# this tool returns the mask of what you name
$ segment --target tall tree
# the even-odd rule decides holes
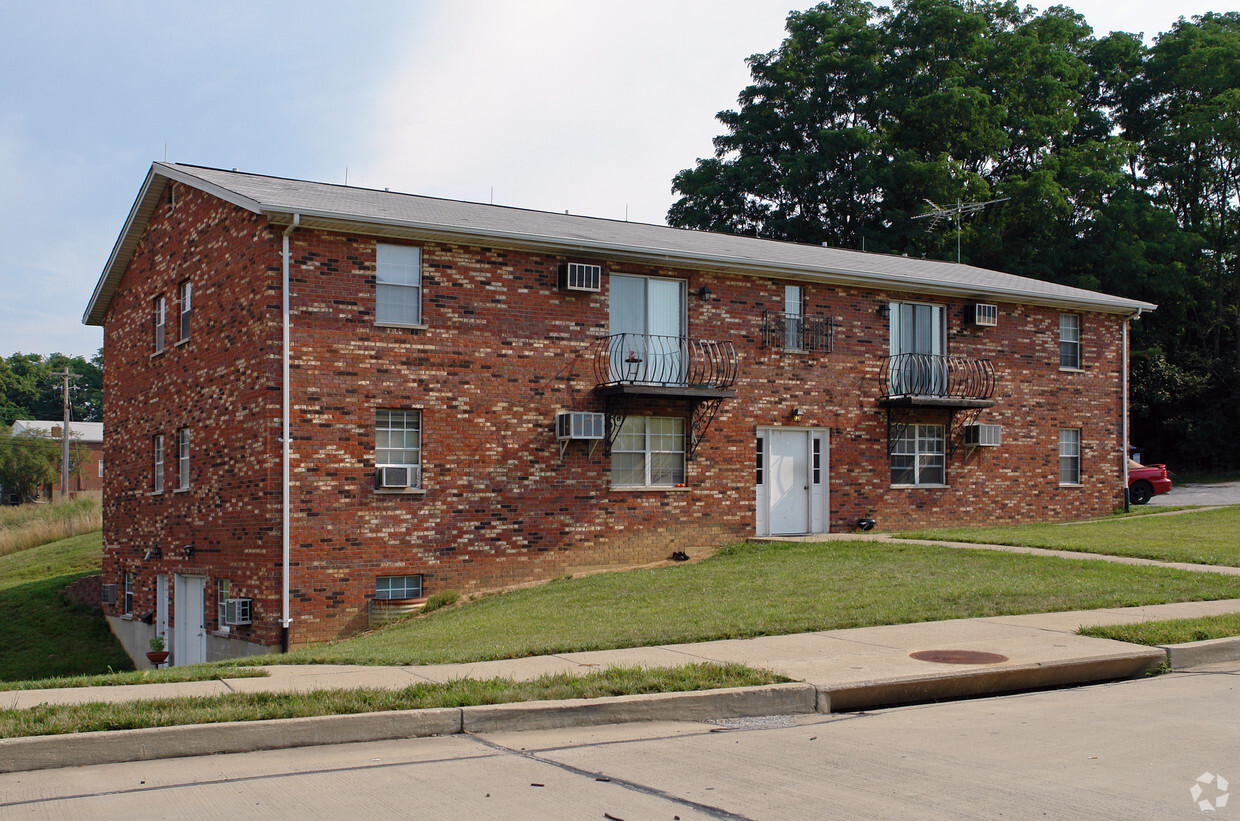
[[[0,359],[0,425],[11,425],[16,419],[39,420],[60,420],[63,415],[63,380],[52,376],[53,372],[68,370],[80,377],[70,381],[70,412],[72,421],[102,421],[102,350],[91,361],[79,356],[72,357],[59,353],[46,357],[36,354],[15,353],[6,359]]]

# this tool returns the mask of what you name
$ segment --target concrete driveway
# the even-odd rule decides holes
[[[1170,492],[1155,496],[1148,504],[1152,506],[1203,505],[1240,505],[1240,481],[1221,483],[1208,483],[1174,486]]]

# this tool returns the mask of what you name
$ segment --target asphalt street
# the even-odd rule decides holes
[[[1240,662],[1162,676],[1073,689],[846,714],[759,718],[717,723],[676,722],[418,739],[0,774],[0,818],[417,817],[444,819],[797,819],[916,818],[920,819],[1073,818],[1108,819],[1198,817],[1207,801],[1221,819],[1240,810],[1218,803],[1240,779]]]
[[[1208,483],[1179,486],[1173,485],[1172,490],[1167,493],[1153,497],[1148,504],[1152,506],[1203,505],[1240,505],[1240,482],[1227,482],[1225,483]]]

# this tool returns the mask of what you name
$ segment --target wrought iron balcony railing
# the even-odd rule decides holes
[[[720,391],[730,389],[737,380],[737,355],[731,342],[676,337],[623,333],[601,338],[595,350],[594,363],[596,384],[601,387],[620,386],[643,386],[655,388]]]
[[[987,401],[993,397],[996,383],[996,374],[992,362],[988,359],[961,356],[906,353],[887,357],[884,361],[881,376],[883,399],[910,398],[945,399]]]
[[[831,352],[833,343],[834,319],[827,316],[811,316],[775,311],[764,311],[762,327],[764,348],[780,348],[790,351],[806,351]]]

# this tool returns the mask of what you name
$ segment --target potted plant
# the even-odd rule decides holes
[[[170,654],[166,647],[166,642],[163,634],[157,634],[149,640],[150,651],[146,653],[146,656],[153,665],[157,666],[166,662]]]

